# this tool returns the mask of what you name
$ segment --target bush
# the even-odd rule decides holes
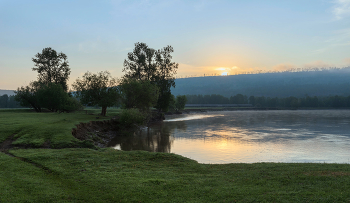
[[[68,98],[65,105],[64,110],[64,111],[71,112],[77,110],[83,110],[84,107],[83,106],[76,98],[72,97],[68,97]]]
[[[120,86],[120,88],[122,95],[122,106],[127,109],[136,108],[143,112],[148,112],[150,107],[152,107],[156,105],[158,98],[159,94],[159,90],[157,86],[149,81],[140,81],[133,79],[128,78],[124,78]]]
[[[146,116],[139,111],[138,109],[132,108],[130,109],[123,109],[121,114],[120,117],[120,122],[122,126],[127,127],[139,126],[144,124],[145,122]]]

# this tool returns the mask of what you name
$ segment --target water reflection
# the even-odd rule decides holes
[[[266,162],[327,162],[350,163],[349,155],[350,151],[350,110],[324,110],[322,111],[243,111],[221,112],[211,112],[200,114],[193,114],[167,117],[167,121],[136,132],[132,135],[116,137],[110,145],[118,147],[123,150],[144,150],[158,152],[167,152],[176,153],[196,160],[201,163]]]
[[[162,125],[162,123],[156,124],[151,127],[147,127],[132,133],[127,133],[123,135],[115,137],[107,146],[126,151],[137,150],[141,150],[153,152],[166,152],[171,153],[171,146],[174,140],[173,134],[177,132],[186,131],[187,127],[184,122],[173,122],[166,125]]]

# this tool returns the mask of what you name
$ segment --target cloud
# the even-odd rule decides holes
[[[336,0],[332,2],[335,4],[332,10],[333,14],[334,14],[336,19],[339,20],[340,20],[350,15],[350,0]]]

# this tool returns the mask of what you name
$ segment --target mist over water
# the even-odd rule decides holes
[[[296,162],[339,163],[350,163],[350,110],[298,110],[294,111],[240,111],[210,112],[198,114],[188,114],[168,116],[164,122],[143,129],[129,136],[117,136],[109,145],[122,150],[144,150],[158,152],[166,152],[175,153],[196,160],[201,163],[240,163],[269,162]]]

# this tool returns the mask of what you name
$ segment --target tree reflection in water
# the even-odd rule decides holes
[[[126,132],[121,135],[119,134],[107,144],[108,147],[120,146],[120,149],[125,151],[140,150],[148,151],[153,152],[164,152],[171,153],[171,146],[173,143],[174,139],[173,135],[176,130],[182,131],[186,131],[187,127],[185,122],[170,122],[165,125],[161,123],[154,124],[146,128],[141,129],[133,132]]]

